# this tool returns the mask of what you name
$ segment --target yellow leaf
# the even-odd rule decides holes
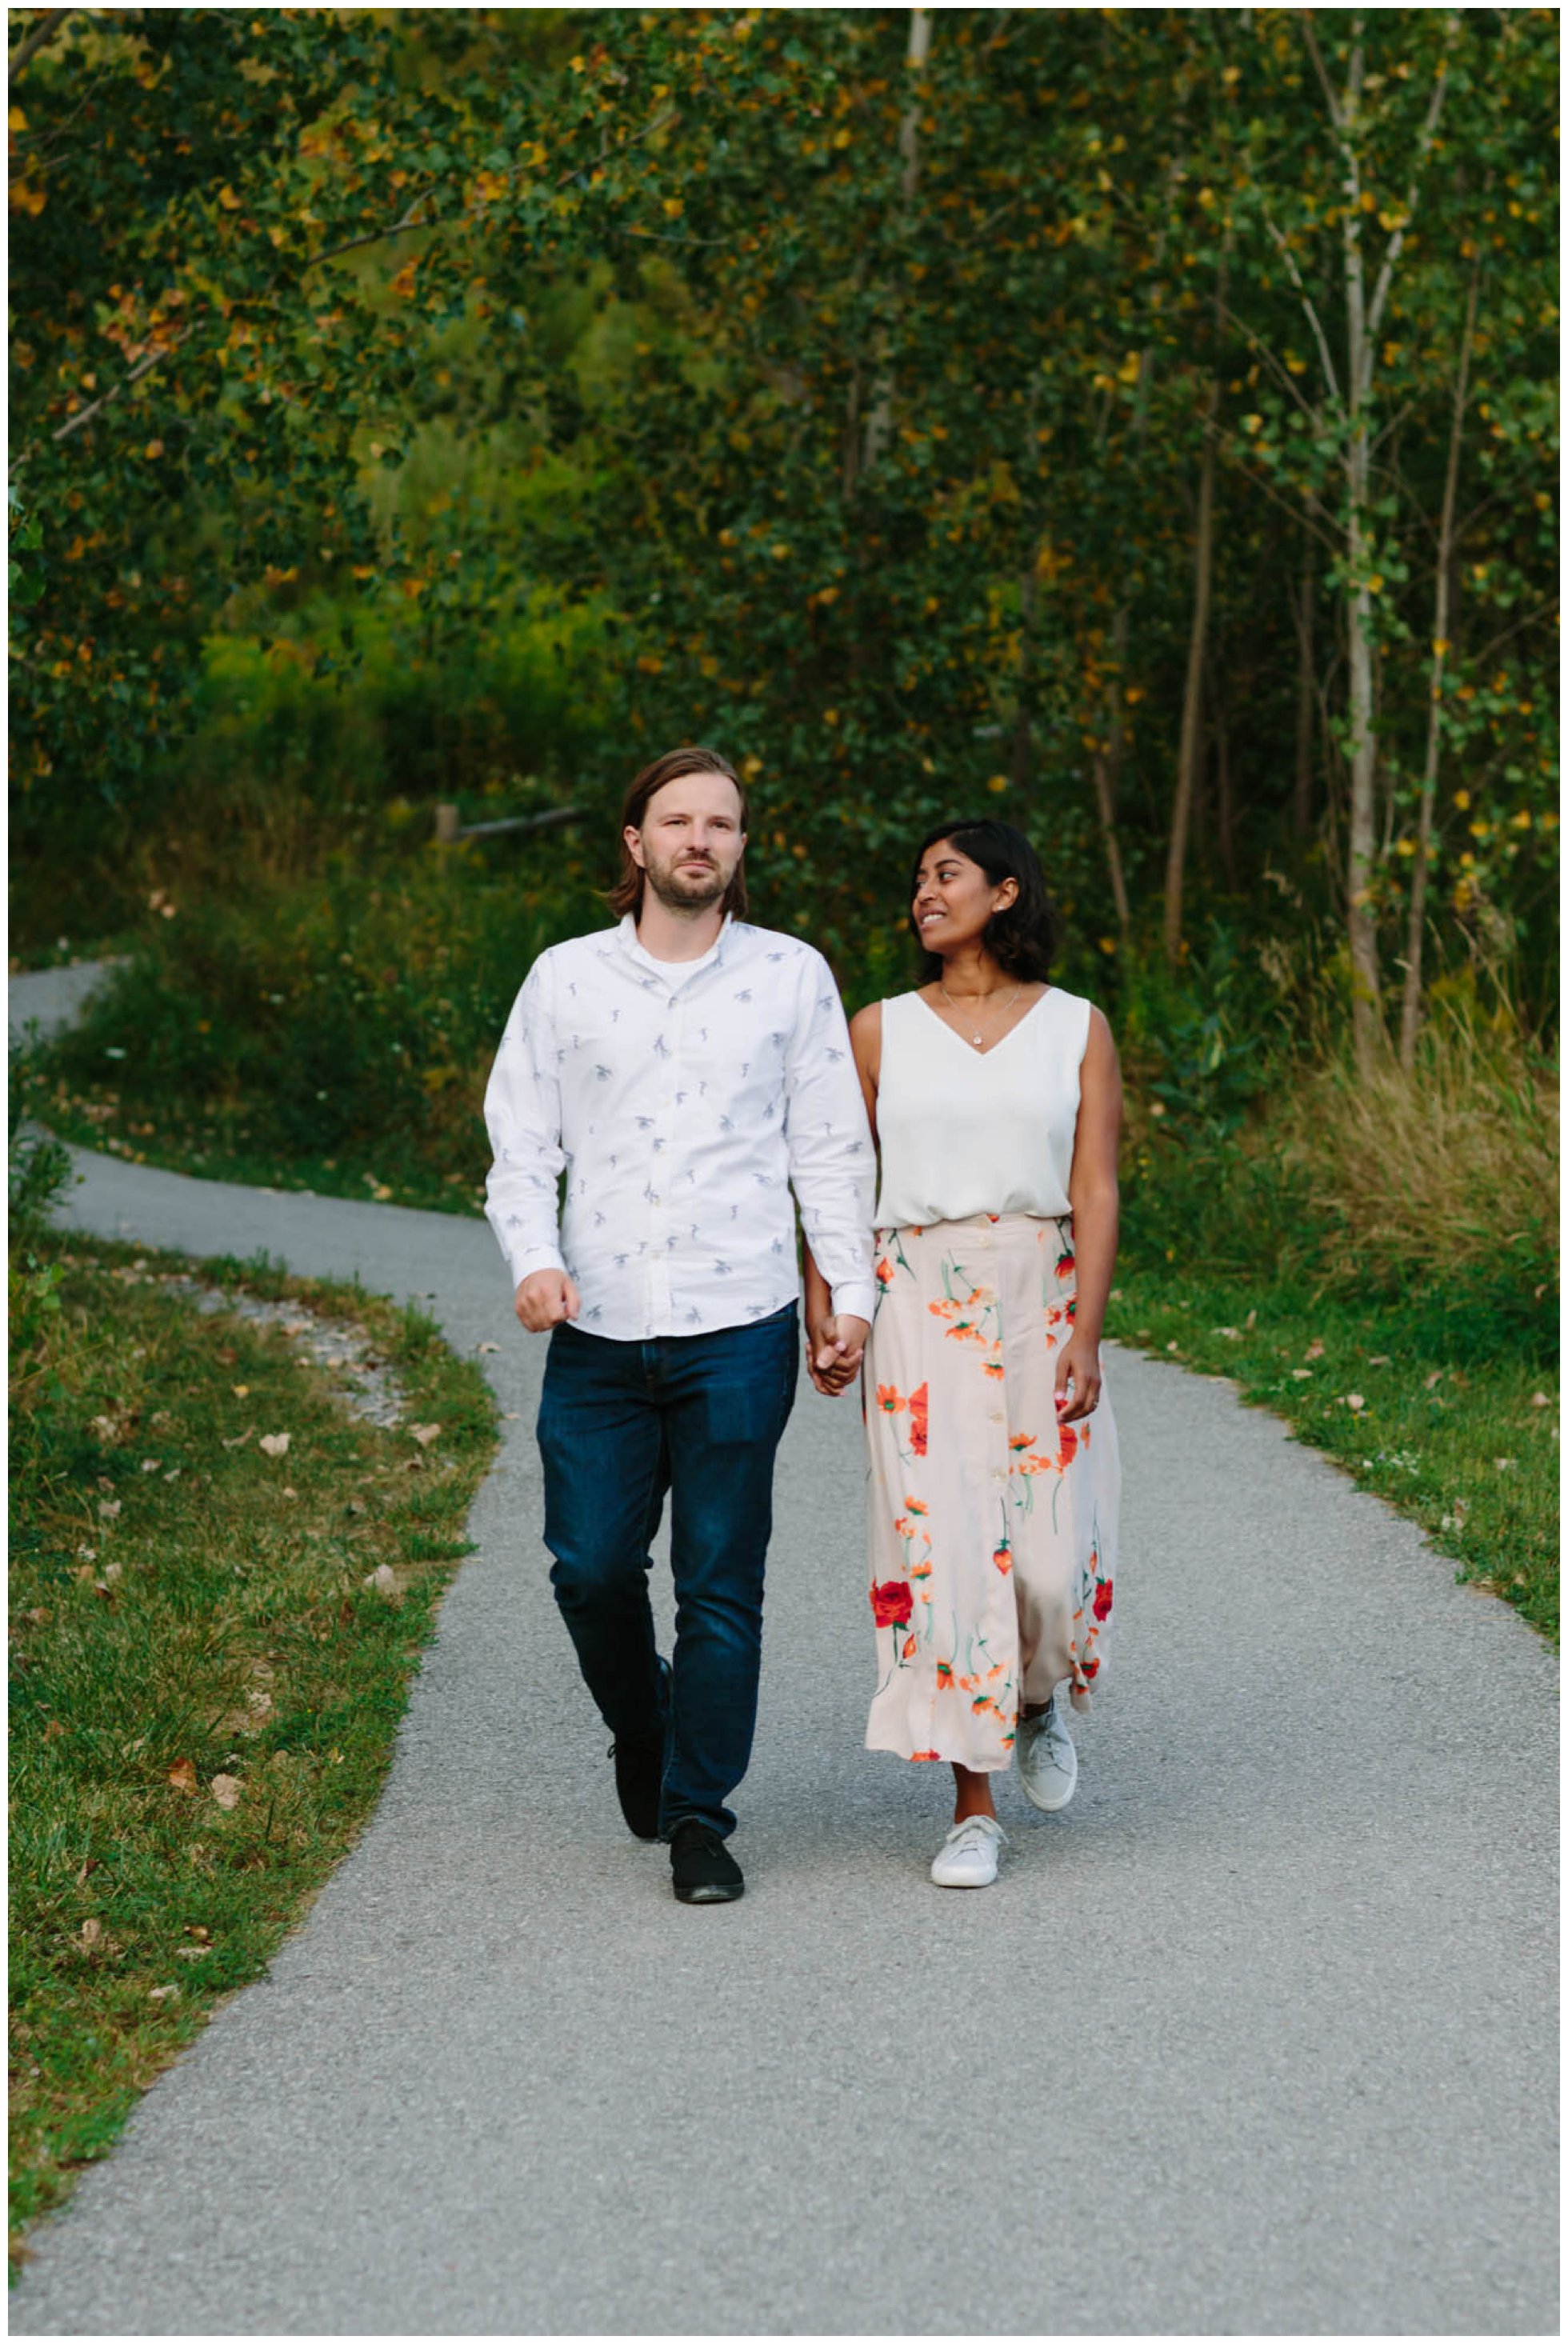
[[[1128,353],[1118,371],[1118,379],[1126,384],[1132,384],[1138,380],[1140,369],[1139,355],[1136,351]]]
[[[234,191],[231,186],[226,183],[218,191],[217,200],[221,207],[231,211],[240,209],[240,199]]]
[[[161,440],[155,440],[148,442],[144,449],[144,456],[148,460],[156,460],[164,455],[164,444]]]
[[[193,1762],[187,1758],[181,1760],[168,1772],[167,1779],[170,1787],[183,1793],[194,1793],[198,1787],[197,1772]]]
[[[27,120],[21,106],[12,106],[8,112],[8,129],[14,133],[25,132],[27,127]]]
[[[987,791],[995,795],[1004,793],[1010,785],[1007,774],[997,773],[989,778],[986,784]]]
[[[662,207],[666,217],[673,219],[678,217],[683,213],[684,207],[683,200],[678,197],[668,197],[663,200]]]

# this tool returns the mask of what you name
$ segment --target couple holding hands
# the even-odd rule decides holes
[[[806,1369],[819,1392],[840,1394],[862,1373],[868,1463],[869,1590],[878,1657],[867,1746],[953,1767],[955,1815],[930,1870],[943,1887],[989,1885],[1004,1843],[991,1782],[1017,1755],[1021,1788],[1047,1812],[1068,1803],[1077,1767],[1060,1699],[1087,1709],[1112,1606],[1119,1467],[1098,1352],[1117,1244],[1119,1082],[1115,1047],[1101,1013],[1049,983],[1054,926],[1037,858],[1020,832],[990,819],[939,825],[915,850],[907,894],[925,982],[846,1020],[826,961],[804,942],[745,922],[746,791],[723,756],[691,746],[657,758],[633,781],[623,807],[618,925],[541,954],[517,995],[490,1076],[488,1216],[508,1259],[521,1325],[551,1336],[538,1421],[552,1585],[587,1686],[611,1733],[621,1808],[635,1835],[669,1843],[674,1895],[685,1903],[730,1902],[744,1892],[727,1800],[746,1771],[754,1727],[774,1455],[796,1390],[800,1280],[791,1189],[803,1223]],[[657,1653],[649,1595],[650,1550],[669,1492],[677,1634],[670,1661]]]

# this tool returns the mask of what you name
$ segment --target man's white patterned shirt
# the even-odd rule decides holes
[[[621,1341],[698,1333],[760,1320],[785,1307],[798,1293],[792,1184],[812,1249],[840,1311],[871,1319],[874,1148],[837,989],[823,955],[798,939],[728,919],[713,951],[698,962],[660,963],[641,946],[630,914],[617,928],[566,942],[540,955],[518,995],[492,1067],[484,1108],[493,1155],[485,1207],[516,1282],[540,1268],[565,1268],[579,1287],[582,1329]],[[566,1201],[558,1223],[559,1177],[565,1168]]]

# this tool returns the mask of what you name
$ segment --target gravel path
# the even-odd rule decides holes
[[[623,1834],[604,1749],[547,1589],[531,1423],[542,1349],[514,1329],[499,1255],[483,1226],[426,1213],[204,1183],[83,1153],[64,1217],[81,1228],[202,1253],[255,1251],[425,1302],[460,1350],[499,1340],[483,1363],[512,1422],[470,1521],[479,1548],[448,1593],[380,1809],[264,1981],[234,1999],[143,2102],[116,2155],[86,2173],[11,2297],[15,2334],[1541,2333],[1555,2331],[1555,1662],[1512,1611],[1456,1583],[1418,1532],[1221,1384],[1128,1352],[1110,1361],[1128,1469],[1118,1636],[1106,1697],[1080,1733],[1081,1788],[1064,1816],[1041,1819],[1006,1784],[1011,1850],[996,1890],[945,1895],[925,1878],[941,1825],[939,1783],[859,1747],[871,1682],[857,1415],[804,1390],[781,1455],[758,1753],[739,1800],[748,1895],[733,1908],[677,1907],[663,1854]]]

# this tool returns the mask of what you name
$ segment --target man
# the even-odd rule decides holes
[[[551,1334],[539,1420],[552,1584],[586,1682],[611,1733],[620,1804],[633,1834],[669,1841],[674,1894],[689,1903],[727,1902],[743,1894],[743,1874],[725,1844],[735,1820],[725,1802],[746,1771],[754,1725],[774,1458],[793,1404],[797,1366],[796,1256],[790,1186],[834,1306],[816,1363],[858,1365],[872,1314],[873,1149],[841,1005],[825,961],[802,941],[744,924],[745,792],[723,758],[694,746],[660,756],[633,781],[623,807],[622,881],[610,898],[621,926],[552,947],[536,961],[517,999],[493,1066],[485,1105],[493,1153],[486,1210],[510,1263],[522,1326]],[[676,1634],[672,1668],[656,1652],[647,1580],[665,1491],[672,1492]],[[564,1219],[557,1229],[558,1174],[567,1170]]]

